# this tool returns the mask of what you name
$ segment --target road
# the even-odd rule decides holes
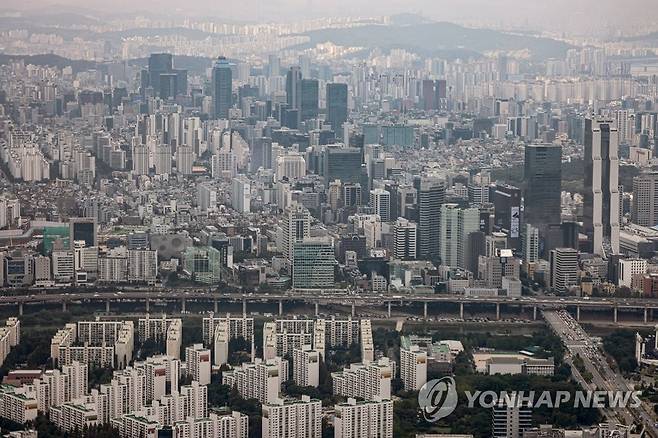
[[[571,366],[577,381],[587,390],[621,391],[627,392],[632,390],[620,374],[616,373],[610,368],[605,355],[582,328],[578,322],[567,311],[543,311],[544,318],[552,329],[562,340],[568,351],[568,355],[565,359]],[[610,420],[618,421],[622,419],[624,424],[639,422],[645,427],[645,431],[649,433],[654,437],[658,437],[658,430],[654,425],[654,420],[651,414],[651,407],[643,402],[641,408],[615,409],[605,409],[603,413]],[[587,382],[573,364],[577,355],[581,358],[586,369],[592,376],[591,382]]]
[[[225,300],[242,301],[302,301],[349,305],[351,303],[379,305],[400,302],[409,303],[500,304],[546,308],[562,308],[568,306],[578,306],[592,308],[658,309],[658,300],[652,300],[632,298],[604,298],[574,297],[562,298],[551,296],[527,297],[466,297],[459,295],[434,294],[430,295],[401,295],[361,293],[310,291],[293,291],[270,293],[224,293],[198,288],[173,289],[165,288],[137,288],[121,287],[113,291],[105,291],[95,292],[95,288],[91,287],[68,293],[57,290],[39,289],[29,290],[21,294],[0,296],[0,304],[10,304],[38,302],[56,302],[78,300],[87,300],[98,301],[124,299],[138,300],[155,299]]]

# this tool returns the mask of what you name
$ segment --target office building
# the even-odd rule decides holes
[[[489,202],[493,203],[494,207],[494,231],[503,232],[507,235],[510,247],[514,249],[519,249],[521,242],[520,236],[521,220],[521,206],[522,198],[520,189],[507,184],[498,183],[489,187]]]
[[[293,245],[292,274],[293,272],[293,288],[305,289],[310,288],[330,288],[334,287],[334,267],[336,263],[334,253],[333,242],[327,238],[307,238],[301,241],[295,241]]]
[[[213,187],[206,183],[198,184],[197,191],[197,205],[200,211],[204,212],[215,211],[217,207],[217,191]]]
[[[71,249],[74,249],[74,243],[77,241],[84,241],[84,246],[89,247],[98,247],[97,223],[95,218],[71,218],[69,222],[69,240]]]
[[[231,66],[227,59],[220,56],[213,66],[212,71],[212,94],[214,118],[219,119],[228,119],[229,115],[229,110],[232,106],[232,73]]]
[[[148,175],[149,167],[149,153],[148,148],[144,145],[139,144],[132,146],[132,174],[136,176],[143,175]]]
[[[300,153],[289,153],[276,158],[276,180],[281,181],[286,180],[293,181],[306,175],[306,160]]]
[[[244,175],[238,175],[232,179],[231,205],[233,209],[240,213],[250,213],[251,197],[251,181]]]
[[[178,173],[187,176],[192,175],[192,169],[194,161],[194,149],[192,146],[184,145],[179,145],[176,149],[176,167]]]
[[[529,223],[540,229],[540,233],[545,231],[549,224],[561,224],[561,181],[562,177],[561,166],[562,149],[560,145],[539,145],[531,144],[525,146],[524,178],[525,182],[524,201],[524,222]]]
[[[172,173],[172,153],[170,145],[159,145],[155,147],[154,156],[154,170],[156,175],[168,175]]]
[[[416,259],[417,254],[416,250],[417,246],[417,224],[401,217],[393,224],[393,257],[402,260],[412,260]]]
[[[633,178],[633,194],[631,216],[631,221],[635,224],[647,227],[652,227],[658,224],[658,172],[648,172]]]
[[[341,133],[343,124],[347,121],[348,113],[348,88],[347,84],[337,83],[327,83],[326,88],[327,122],[331,123],[332,130],[336,133]]]
[[[447,266],[465,268],[466,262],[468,239],[468,235],[479,230],[479,209],[475,208],[470,208],[462,209],[456,204],[442,204],[440,209],[439,230],[439,253],[441,264]]]
[[[272,139],[268,137],[258,137],[253,140],[249,166],[250,172],[255,173],[259,168],[270,169],[272,168]]]
[[[150,55],[148,62],[148,69],[143,71],[142,70],[140,88],[142,96],[148,95],[158,96],[164,99],[174,98],[178,95],[183,95],[187,94],[187,70],[179,69],[175,69],[173,65],[173,55],[166,53],[156,53]]]
[[[344,184],[349,183],[358,184],[361,180],[362,151],[358,148],[330,145],[325,148],[323,155],[323,174],[325,182],[330,182],[338,180]]]
[[[317,79],[302,79],[301,84],[301,120],[303,121],[311,119],[315,119],[318,117],[319,101],[319,83]]]
[[[528,223],[523,226],[522,239],[522,255],[524,264],[533,264],[538,262],[539,258],[539,229],[531,224]]]
[[[571,248],[557,248],[550,251],[550,287],[558,292],[567,292],[573,286],[578,285],[578,275],[579,271],[578,262],[578,251]]]
[[[294,251],[294,244],[307,238],[310,237],[310,225],[311,217],[310,212],[306,208],[299,204],[294,204],[284,210],[281,226],[282,230],[282,240],[280,249],[283,255],[288,259],[289,263],[292,263]]]
[[[618,270],[617,268],[618,280],[617,285],[621,287],[626,287],[631,288],[633,284],[633,279],[639,276],[643,276],[647,271],[647,260],[643,259],[620,259],[618,263]]]
[[[419,258],[423,259],[436,260],[440,259],[440,222],[441,206],[445,201],[445,186],[442,181],[434,177],[418,177],[413,181],[417,191],[419,221],[418,222],[418,246]]]
[[[618,151],[619,143],[619,134],[614,120],[601,118],[586,118],[585,123],[585,188],[584,201],[583,228],[589,240],[591,252],[604,257],[619,253],[620,212],[619,181],[618,175],[619,171]]]
[[[390,218],[390,205],[391,197],[389,192],[383,189],[374,189],[370,191],[370,205],[373,210],[374,214],[378,214],[382,222],[389,222]]]
[[[300,111],[302,102],[302,74],[299,66],[292,66],[288,71],[286,77],[286,89],[287,105],[289,109]]]

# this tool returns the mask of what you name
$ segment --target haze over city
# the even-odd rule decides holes
[[[533,0],[296,0],[190,1],[3,0],[0,18],[0,436],[16,438],[658,438],[658,5],[655,1]]]

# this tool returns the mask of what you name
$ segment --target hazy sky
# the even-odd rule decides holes
[[[263,21],[278,21],[327,16],[364,16],[385,15],[404,12],[419,13],[437,20],[458,21],[486,21],[490,23],[519,23],[546,28],[577,28],[581,26],[589,29],[608,26],[619,27],[654,19],[658,14],[658,0],[427,0],[136,0],[0,0],[10,8],[44,10],[60,9],[52,5],[77,8],[119,11],[147,11],[168,12],[179,15],[204,15],[242,20]]]

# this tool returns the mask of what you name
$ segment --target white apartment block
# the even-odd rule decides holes
[[[229,325],[228,321],[226,319],[222,319],[215,325],[214,340],[214,360],[213,362],[216,367],[228,363],[228,349],[230,340]]]
[[[102,366],[115,366],[115,354],[118,359],[117,366],[122,367],[132,360],[134,341],[134,327],[132,321],[106,321],[96,320],[94,321],[84,321],[66,324],[65,328],[57,332],[51,340],[51,359],[60,366],[69,365],[75,361],[87,364],[96,364]]]
[[[163,314],[159,317],[154,317],[146,313],[145,317],[138,320],[138,338],[139,342],[143,342],[149,339],[152,339],[158,341],[164,341],[166,338],[167,330],[172,323],[181,318],[168,318],[166,314]]]
[[[16,346],[20,341],[20,321],[14,317],[9,317],[5,326],[0,328],[0,365],[2,365],[10,352],[11,348]]]
[[[292,355],[295,349],[300,349],[305,345],[311,345],[313,338],[313,320],[299,320],[309,324],[308,330],[300,325],[296,328],[289,328],[283,324],[279,324],[279,321],[273,322],[265,322],[263,330],[263,339],[264,359],[271,359],[275,357],[282,357],[288,355]]]
[[[372,333],[371,320],[365,319],[361,320],[360,329],[362,362],[365,363],[370,362],[374,360],[374,347]]]
[[[350,347],[351,345],[359,342],[360,330],[360,324],[359,320],[354,320],[350,317],[347,319],[336,319],[333,317],[325,322],[325,329],[327,342],[330,347]]]
[[[166,355],[172,357],[179,359],[182,343],[182,320],[176,319],[168,326],[166,334]]]
[[[279,396],[283,382],[288,381],[288,361],[280,358],[277,358],[265,361],[257,359],[252,363],[243,363],[241,367],[223,373],[222,383],[232,387],[236,387],[241,396],[246,399],[256,398],[262,403],[271,403],[277,400]]]
[[[229,326],[229,333],[230,339],[242,338],[249,342],[253,341],[254,327],[254,321],[252,317],[241,316],[239,317],[233,317],[228,314],[224,317],[215,317],[213,312],[211,312],[208,317],[204,317],[202,321],[202,329],[203,341],[207,346],[212,344],[215,331],[215,327],[220,321],[225,319],[228,320]]]
[[[293,399],[277,399],[269,403],[263,404],[262,409],[262,438],[279,438],[283,437],[292,438],[320,438],[322,433],[322,409],[321,402],[306,396],[302,396],[301,400]]]
[[[198,382],[202,385],[206,385],[210,383],[211,375],[211,354],[210,350],[204,347],[203,344],[195,344],[185,348],[185,358],[187,373],[193,380]]]
[[[326,343],[326,324],[324,319],[319,319],[315,321],[313,335],[313,348],[320,354],[320,359],[324,360],[325,355]]]
[[[368,438],[372,437],[385,438],[393,438],[393,402],[390,400],[357,401],[353,398],[349,398],[346,403],[342,403],[335,406],[334,435],[335,438]]]
[[[414,344],[400,347],[400,375],[406,391],[418,391],[427,381],[427,351]]]
[[[196,438],[248,438],[248,416],[234,410],[233,412],[219,415],[212,412],[207,418],[200,418],[188,417],[187,419],[174,423],[173,428],[175,437]]]
[[[100,424],[97,408],[96,401],[93,396],[86,396],[73,401],[67,402],[60,406],[56,407],[51,407],[49,415],[50,420],[62,431],[71,432],[78,430],[80,431],[86,428]]]
[[[296,384],[300,386],[306,386],[319,387],[319,374],[320,352],[312,349],[308,344],[301,349],[295,349],[293,352],[293,379]]]
[[[384,400],[390,399],[391,395],[391,382],[394,370],[393,365],[388,358],[385,357],[375,362],[352,364],[341,372],[332,373],[333,389],[334,394],[346,397],[361,398],[368,400],[373,400],[378,397]]]
[[[19,388],[4,384],[0,386],[0,417],[4,418],[19,424],[23,424],[36,419],[38,410],[38,405],[37,396],[33,386],[26,385]]]

